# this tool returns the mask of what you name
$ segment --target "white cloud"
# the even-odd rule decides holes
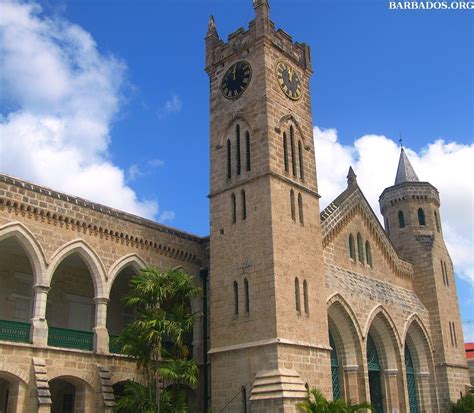
[[[125,64],[112,56],[101,54],[92,36],[82,28],[61,18],[50,19],[43,15],[41,7],[37,4],[4,0],[2,4],[2,12],[0,16],[0,82],[2,86],[2,113],[0,120],[1,155],[0,169],[7,173],[142,216],[152,218],[158,215],[158,205],[156,201],[140,200],[132,188],[127,185],[124,171],[110,161],[108,150],[110,143],[110,127],[119,109],[122,84],[126,69]]]
[[[175,94],[173,94],[171,98],[164,103],[162,107],[158,110],[158,118],[163,119],[172,114],[179,113],[182,109],[183,105],[181,100],[179,96]]]
[[[173,221],[175,217],[175,213],[172,211],[166,210],[161,213],[159,218],[159,222],[163,223],[167,222],[171,222]]]
[[[419,153],[407,148],[405,150],[420,180],[432,183],[440,191],[443,234],[455,266],[455,272],[474,286],[474,211],[473,207],[474,191],[471,179],[474,174],[474,146],[436,140],[428,145]],[[352,165],[357,176],[358,183],[375,212],[380,217],[378,199],[385,187],[393,186],[400,152],[398,145],[390,139],[381,135],[366,135],[359,138],[351,145],[345,146],[338,142],[336,129],[321,129],[315,125],[314,132],[319,188],[322,209],[347,187],[346,178],[349,165]]]

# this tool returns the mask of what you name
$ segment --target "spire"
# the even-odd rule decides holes
[[[218,38],[215,21],[213,15],[210,15],[208,24],[208,28],[206,37],[212,36],[214,35]]]
[[[403,147],[401,147],[401,151],[398,166],[395,182],[395,186],[396,185],[406,182],[420,182],[405,152]]]
[[[352,167],[350,165],[347,177],[347,183],[348,187],[355,185],[357,185],[357,177]]]

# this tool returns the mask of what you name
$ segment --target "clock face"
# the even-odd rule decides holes
[[[279,85],[282,90],[286,96],[293,100],[298,100],[301,96],[302,90],[301,81],[293,66],[283,61],[279,61],[276,66],[276,74]]]
[[[235,99],[239,97],[245,91],[248,86],[250,82],[252,73],[250,64],[245,61],[240,61],[233,64],[226,72],[222,80],[221,86],[221,90],[224,97],[230,99]]]

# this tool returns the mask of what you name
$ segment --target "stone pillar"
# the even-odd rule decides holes
[[[109,299],[104,297],[94,297],[95,305],[95,317],[94,338],[94,352],[106,354],[109,353],[109,336],[108,331],[106,327],[107,311],[107,306]]]
[[[385,395],[387,403],[387,411],[393,413],[401,413],[400,406],[405,404],[400,398],[404,398],[404,393],[399,394],[398,383],[398,369],[387,369],[383,371],[383,375],[385,387]]]
[[[359,365],[347,365],[343,367],[344,371],[344,397],[346,400],[350,400],[355,403],[360,403],[359,396],[360,392],[359,391]]]
[[[33,288],[35,293],[34,300],[33,317],[31,320],[31,324],[30,337],[33,343],[34,344],[40,346],[47,346],[48,336],[48,325],[46,319],[46,315],[47,297],[50,287],[42,285],[35,285]]]
[[[433,395],[430,393],[436,392],[436,388],[430,385],[430,372],[416,372],[416,378],[417,396],[419,407],[421,412],[427,411],[434,412],[438,411],[438,405],[433,405],[432,400]]]

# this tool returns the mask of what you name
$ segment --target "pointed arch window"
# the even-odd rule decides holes
[[[304,219],[303,202],[301,193],[298,193],[298,202],[299,220],[300,224],[304,225]]]
[[[301,141],[298,141],[298,152],[299,162],[300,178],[303,179],[304,179],[304,173],[303,156],[302,145]]]
[[[291,189],[290,194],[290,203],[291,213],[291,217],[293,221],[296,221],[295,212],[295,198],[293,189]]]
[[[443,280],[444,285],[446,285],[446,277],[444,264],[442,260],[440,262],[442,274]]]
[[[410,413],[419,413],[418,405],[416,387],[416,382],[415,371],[412,357],[408,346],[406,343],[405,348],[405,362],[407,383],[407,387],[409,399],[409,409]]]
[[[284,132],[283,135],[283,146],[284,164],[285,172],[289,172],[289,168],[288,151],[288,145],[286,132]]]
[[[227,177],[228,179],[231,178],[232,172],[232,163],[231,156],[232,158],[231,149],[231,142],[228,138],[227,143]]]
[[[449,279],[447,267],[446,262],[442,262],[443,267],[444,265],[444,271],[446,280],[446,284],[449,288]]]
[[[247,394],[245,386],[242,386],[241,392],[242,396],[242,411],[243,413],[247,413]]]
[[[296,172],[297,168],[296,167],[296,158],[295,147],[294,134],[294,130],[293,126],[290,126],[290,138],[291,154],[292,166],[292,170],[293,176],[297,177],[295,176],[297,175]]]
[[[237,315],[239,314],[239,298],[238,285],[237,281],[234,281],[233,287],[234,289],[234,314]]]
[[[420,226],[426,226],[425,215],[424,210],[421,208],[419,208],[418,211],[418,221]]]
[[[359,262],[364,263],[364,254],[363,243],[362,238],[360,233],[358,233],[357,236],[357,240],[358,258]]]
[[[248,131],[247,131],[245,136],[246,146],[246,171],[250,171],[251,169],[251,154],[250,139],[250,135]]]
[[[352,234],[350,234],[349,237],[349,248],[350,258],[355,261],[356,259],[355,251],[354,238]]]
[[[366,261],[370,268],[372,268],[372,257],[370,244],[368,240],[367,240],[365,244],[365,247]]]
[[[249,283],[247,278],[245,278],[244,281],[245,302],[245,312],[248,313],[249,313],[250,306],[249,289]]]
[[[298,313],[301,313],[300,291],[299,279],[296,276],[294,283],[295,281],[295,308]]]
[[[338,361],[337,352],[334,340],[330,332],[329,333],[329,341],[331,348],[331,355],[330,353],[331,361],[332,384],[333,396],[333,400],[341,399],[341,389],[339,373],[339,365]]]
[[[435,222],[437,231],[440,232],[441,228],[439,216],[435,210],[434,212]]]
[[[247,211],[246,198],[246,194],[245,190],[242,189],[241,191],[242,209],[242,219],[245,220],[246,220],[247,216]]]
[[[405,226],[405,222],[404,213],[401,211],[399,211],[398,214],[399,228],[404,228]]]
[[[309,314],[309,297],[308,288],[308,284],[306,280],[304,280],[303,283],[303,290],[304,306],[304,310],[307,315]]]
[[[232,217],[232,223],[235,224],[236,222],[237,215],[236,206],[236,197],[234,193],[231,194],[231,199]]]
[[[236,170],[237,175],[241,175],[241,151],[240,132],[240,126],[238,123],[236,126],[236,166],[237,172]]]

